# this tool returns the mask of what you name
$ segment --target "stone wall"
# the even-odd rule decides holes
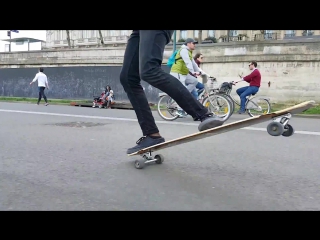
[[[114,92],[116,101],[129,101],[127,96],[120,82],[119,75],[121,70],[121,66],[72,66],[70,67],[55,67],[45,68],[45,73],[48,77],[49,86],[49,90],[46,90],[46,94],[49,99],[80,99],[93,100],[93,96],[99,96],[104,89],[106,85],[110,85]],[[37,84],[29,85],[35,75],[38,71],[38,69],[33,67],[34,68],[0,69],[0,96],[17,97],[38,97],[38,93]],[[142,85],[150,102],[157,102],[159,90],[142,81]],[[165,66],[162,67],[167,73],[170,70]]]
[[[320,57],[320,41],[313,39],[311,40],[287,41],[245,42],[219,43],[198,45],[195,53],[200,52],[204,54],[205,58],[205,62],[202,67],[204,71],[216,77],[220,83],[239,79],[238,73],[249,74],[248,63],[252,60],[256,60],[259,68],[262,74],[262,86],[259,94],[270,97],[272,102],[299,102],[305,100],[314,99],[320,102],[320,71],[319,67]],[[35,68],[41,66],[47,67],[66,68],[62,71],[69,71],[67,67],[94,66],[121,66],[124,52],[124,47],[113,47],[115,48],[78,49],[62,50],[64,51],[54,50],[27,52],[1,53],[0,58],[0,72],[8,68]],[[164,54],[164,64],[172,52],[172,46],[168,45]],[[238,87],[245,86],[245,83],[240,83]],[[82,76],[82,81],[89,81]],[[70,88],[65,91],[72,91]],[[20,76],[16,76],[17,81]]]
[[[239,73],[249,74],[248,63],[253,60],[258,61],[258,67],[262,75],[262,84],[259,95],[269,96],[272,102],[300,102],[306,100],[314,99],[320,102],[320,42],[313,42],[291,42],[283,43],[279,42],[259,45],[250,42],[241,46],[226,45],[224,49],[220,48],[198,48],[197,51],[203,53],[207,63],[203,65],[203,70],[216,77],[219,82],[237,80]],[[246,86],[246,83],[239,83],[238,87]]]

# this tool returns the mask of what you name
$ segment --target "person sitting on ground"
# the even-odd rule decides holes
[[[114,102],[114,93],[110,86],[108,84],[106,87],[104,98],[104,102],[108,102],[106,103],[106,107],[110,109],[111,108],[111,104],[115,103]]]

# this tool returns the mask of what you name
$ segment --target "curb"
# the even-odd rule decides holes
[[[294,117],[304,118],[319,119],[320,119],[320,114],[294,114]],[[79,105],[79,103],[73,102],[68,103],[70,104],[66,103],[53,103],[55,102],[49,104],[56,105],[64,105],[75,106]],[[0,100],[0,102],[15,103],[26,103],[30,104],[33,102],[31,102],[25,101],[27,102],[21,101],[10,101],[6,100],[4,101]],[[158,110],[154,110],[153,109],[151,110],[156,111]],[[129,109],[132,110],[134,109]]]
[[[320,119],[320,114],[296,114],[293,116],[303,118],[307,118]]]

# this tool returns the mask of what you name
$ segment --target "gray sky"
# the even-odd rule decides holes
[[[11,37],[14,38],[25,37],[34,38],[46,41],[46,30],[19,30],[19,33],[15,33],[13,32],[11,33]],[[7,31],[9,30],[0,30],[0,40],[3,39],[9,39],[9,37],[7,35]],[[0,52],[3,51],[4,51],[4,45],[7,44],[8,44],[8,42],[0,41]],[[38,46],[41,46],[41,42],[40,45]],[[34,43],[37,44],[38,44],[38,43]]]

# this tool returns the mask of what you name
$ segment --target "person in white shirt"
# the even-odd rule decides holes
[[[37,73],[35,77],[30,83],[31,86],[35,81],[39,80],[38,81],[38,83],[39,95],[37,104],[38,106],[42,98],[43,97],[46,103],[45,104],[46,107],[48,104],[47,98],[44,92],[45,88],[49,89],[47,77],[43,72],[45,70],[41,67],[40,66],[39,73]]]

